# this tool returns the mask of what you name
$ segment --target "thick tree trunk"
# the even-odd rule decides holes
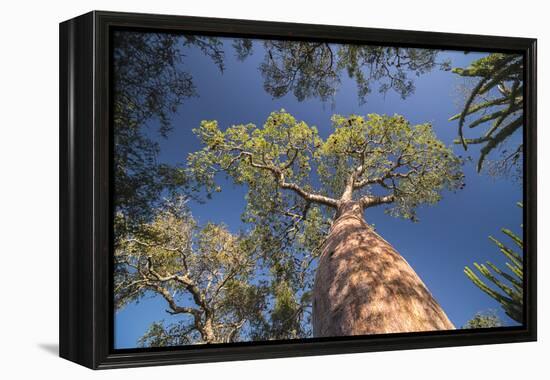
[[[315,279],[313,294],[313,333],[315,337],[330,336],[342,336],[440,330],[447,330],[455,328],[419,277],[399,253],[367,225],[363,217],[363,207],[357,202],[350,201],[340,205],[321,255]]]

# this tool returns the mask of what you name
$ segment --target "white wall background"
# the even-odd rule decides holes
[[[550,248],[549,225],[549,204],[543,195],[550,191],[550,141],[548,112],[550,28],[544,1],[475,0],[433,1],[413,0],[387,1],[349,0],[300,2],[296,0],[253,1],[237,0],[202,0],[198,1],[140,0],[18,1],[3,2],[0,25],[1,30],[0,87],[2,98],[0,117],[0,311],[0,378],[11,379],[40,377],[85,379],[94,377],[108,379],[176,378],[195,379],[319,378],[414,379],[540,379],[549,373],[548,355],[550,351],[548,322],[549,281],[544,276],[550,268],[546,255]],[[93,9],[297,22],[432,31],[534,37],[539,39],[539,157],[539,343],[515,344],[268,360],[93,372],[57,357],[58,313],[58,23]]]

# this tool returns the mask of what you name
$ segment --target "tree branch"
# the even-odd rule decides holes
[[[170,274],[172,275],[163,276],[156,272],[153,266],[152,259],[150,256],[147,259],[147,270],[157,281],[161,282],[176,281],[183,285],[186,290],[190,292],[193,299],[196,304],[203,309],[207,316],[211,315],[212,311],[209,306],[204,295],[200,290],[196,284],[191,280],[187,274],[182,275]]]
[[[154,282],[148,281],[147,286],[163,297],[166,301],[170,307],[170,311],[167,310],[168,313],[173,314],[183,314],[183,313],[192,315],[195,319],[195,320],[200,322],[201,311],[195,308],[189,307],[185,307],[177,305],[177,304],[173,297],[168,290],[164,287]]]
[[[249,152],[243,151],[239,155],[247,157],[249,162],[252,167],[269,171],[274,175],[277,180],[280,187],[284,189],[288,189],[293,191],[307,201],[323,204],[327,206],[337,208],[338,201],[330,197],[321,195],[306,191],[298,185],[290,182],[286,182],[283,170],[273,165],[261,164],[253,161],[253,154]]]
[[[367,196],[369,195],[364,196],[360,199],[360,203],[362,204],[364,208],[367,208],[383,204],[387,204],[392,203],[395,201],[395,195],[391,194],[390,195],[382,196]]]

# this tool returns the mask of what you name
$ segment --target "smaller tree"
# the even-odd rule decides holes
[[[464,270],[467,277],[477,286],[483,291],[500,304],[508,316],[521,324],[523,320],[523,256],[512,249],[495,238],[491,236],[488,238],[495,243],[503,255],[510,261],[505,264],[509,272],[501,269],[488,260],[485,264],[474,263],[475,268],[491,283],[497,288],[495,290],[482,281],[473,270],[466,266]],[[523,240],[518,236],[508,229],[504,228],[500,230],[511,239],[516,246],[522,251],[523,249]],[[522,207],[519,202],[517,206]]]
[[[492,328],[499,327],[503,326],[500,319],[493,310],[485,312],[479,312],[475,314],[473,318],[466,322],[462,329]]]
[[[231,234],[225,227],[209,223],[200,229],[181,201],[168,204],[158,211],[153,221],[143,225],[139,230],[120,239],[115,251],[115,304],[118,309],[131,302],[136,302],[148,294],[160,296],[166,301],[168,314],[183,316],[183,320],[168,326],[156,322],[139,342],[143,345],[171,345],[175,344],[232,342],[240,340],[246,322],[252,323],[261,316],[266,303],[267,286],[260,280],[253,281],[256,262],[255,250],[247,239]]]
[[[258,320],[252,331],[252,340],[264,341],[267,340],[279,340],[298,339],[311,337],[311,322],[309,317],[311,306],[310,296],[311,292],[304,292],[300,298],[292,285],[289,281],[277,281],[275,277],[271,284],[270,290],[269,307],[262,320]]]

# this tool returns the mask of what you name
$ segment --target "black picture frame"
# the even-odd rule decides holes
[[[60,23],[60,282],[60,356],[90,368],[96,369],[221,361],[439,347],[535,341],[537,336],[536,257],[536,39],[394,30],[194,17],[94,11]],[[524,325],[520,327],[349,337],[182,347],[167,349],[147,349],[113,350],[113,326],[111,242],[112,176],[111,170],[112,140],[110,126],[110,35],[115,28],[184,32],[258,38],[322,40],[334,42],[361,43],[422,47],[427,48],[519,53],[524,55],[524,195],[523,204],[525,279]]]

